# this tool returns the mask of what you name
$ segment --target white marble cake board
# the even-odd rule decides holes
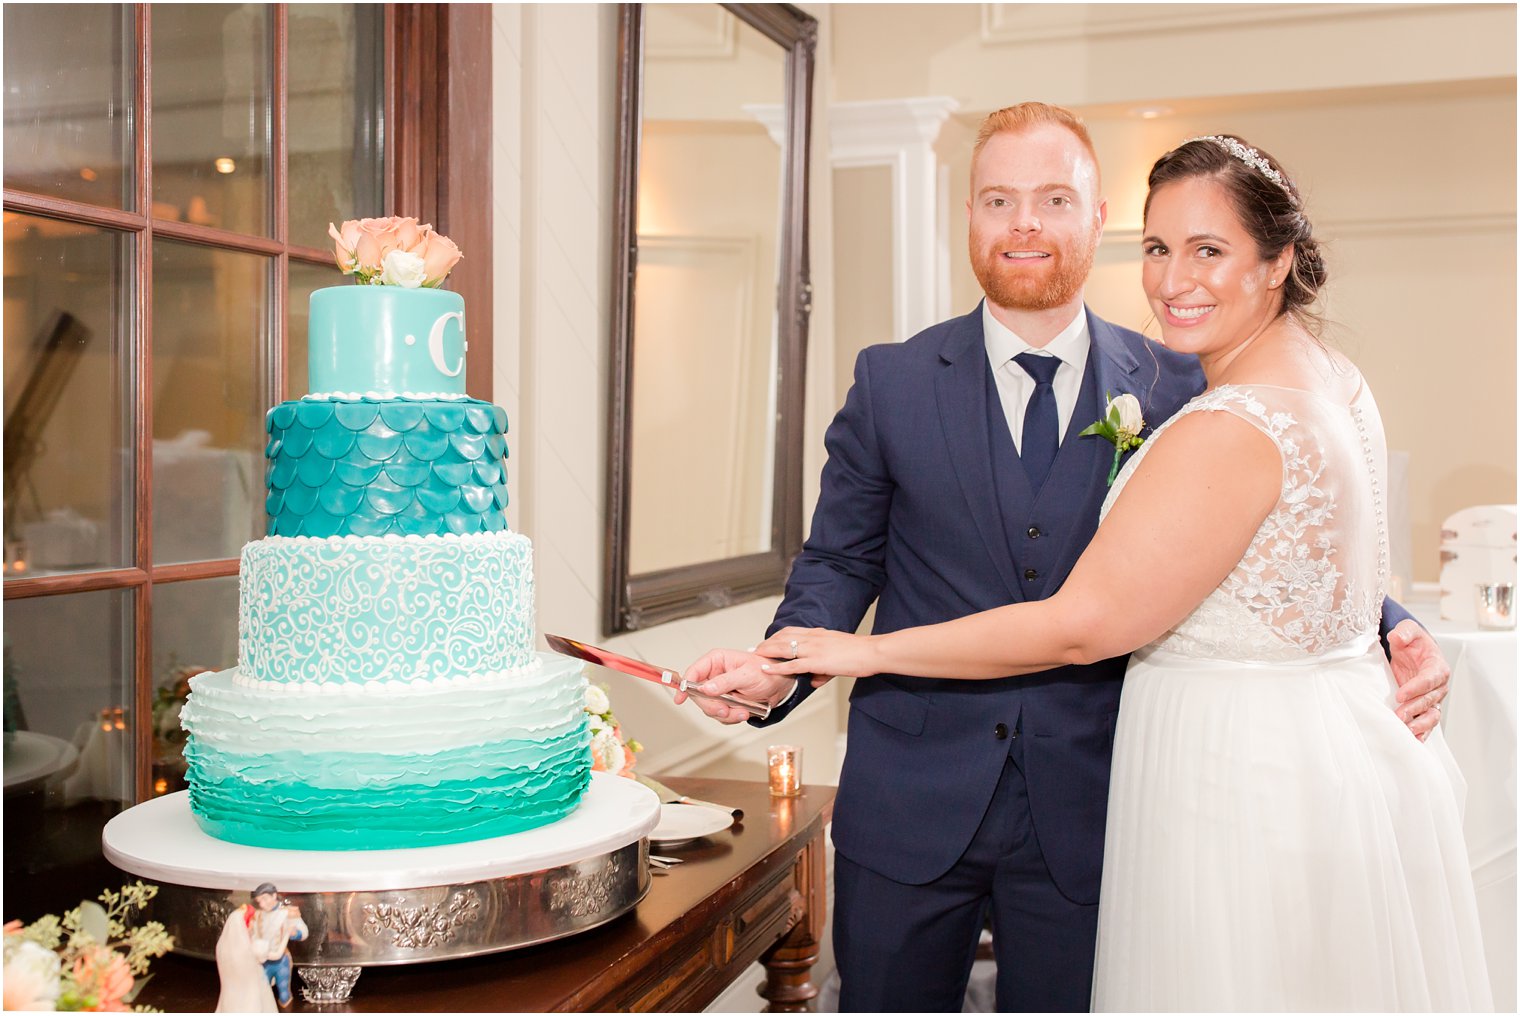
[[[282,893],[356,892],[393,890],[483,881],[541,871],[614,851],[647,836],[660,821],[660,803],[654,793],[634,780],[594,771],[589,790],[575,811],[557,822],[523,832],[466,843],[403,849],[338,851],[296,850],[247,846],[215,839],[201,830],[192,817],[187,791],[150,800],[116,815],[103,829],[105,858],[121,870],[153,881],[209,889],[248,890],[250,880],[274,882]]]

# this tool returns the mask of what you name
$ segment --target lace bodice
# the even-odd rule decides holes
[[[1121,470],[1101,509],[1105,516],[1148,451],[1177,419],[1195,412],[1227,412],[1252,424],[1271,439],[1282,456],[1281,496],[1260,527],[1241,561],[1213,593],[1153,646],[1193,657],[1268,662],[1289,662],[1331,651],[1378,629],[1389,564],[1385,498],[1386,448],[1381,418],[1366,384],[1349,407],[1309,391],[1265,385],[1221,386],[1196,397],[1157,430]]]

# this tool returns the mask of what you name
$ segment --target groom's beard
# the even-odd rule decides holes
[[[1009,247],[1007,237],[980,251],[976,250],[977,236],[971,235],[971,259],[974,272],[987,298],[995,305],[1011,309],[1035,311],[1053,309],[1069,302],[1081,292],[1094,262],[1098,236],[1094,232],[1066,247],[1044,243],[1030,247],[1048,251],[1052,262],[1043,279],[1030,277],[1035,274],[1002,258],[1000,252]]]

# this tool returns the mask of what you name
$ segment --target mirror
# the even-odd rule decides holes
[[[780,591],[801,541],[803,375],[810,296],[807,256],[807,179],[816,21],[790,4],[705,5],[647,4],[620,8],[619,110],[608,490],[605,634],[635,630]]]

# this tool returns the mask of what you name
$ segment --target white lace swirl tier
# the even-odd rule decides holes
[[[269,537],[246,545],[240,563],[239,671],[245,680],[274,685],[366,685],[402,682],[417,686],[519,670],[532,663],[534,628],[531,542],[520,534],[506,531],[457,536],[289,538]]]

